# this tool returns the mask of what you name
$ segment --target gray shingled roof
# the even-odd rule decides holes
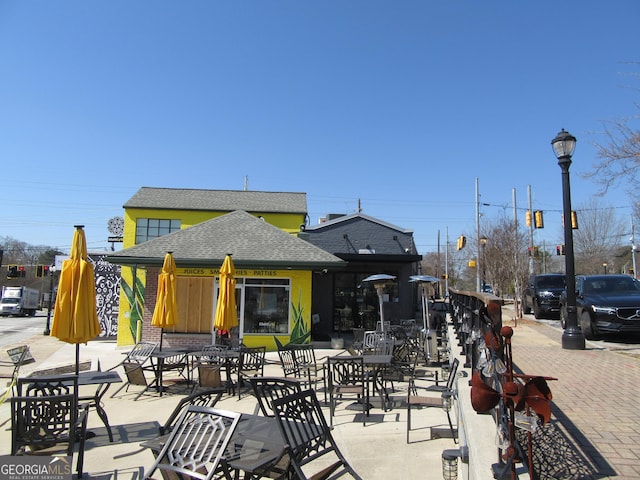
[[[335,268],[344,266],[345,262],[335,256],[244,211],[235,211],[204,222],[148,241],[143,243],[106,256],[104,260],[121,265],[161,265],[167,251],[173,252],[178,267],[219,267],[227,253],[231,253],[236,267],[309,269],[320,268]]]
[[[273,212],[307,214],[306,194],[293,192],[277,192],[189,189],[142,187],[134,196],[125,203],[124,209],[140,208],[151,209],[225,211],[243,210],[249,212]]]
[[[389,228],[405,234],[409,234],[413,233],[413,230],[400,227],[365,214],[361,213],[355,213],[353,214],[343,215],[322,223],[306,227],[306,231],[311,231],[320,230],[356,219],[363,219]]]

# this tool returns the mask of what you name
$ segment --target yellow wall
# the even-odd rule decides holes
[[[128,248],[135,245],[136,219],[141,218],[168,219],[179,219],[181,222],[181,229],[189,227],[223,215],[230,212],[178,210],[138,209],[129,209],[125,210],[124,221],[124,229],[123,248]],[[305,214],[271,213],[251,212],[255,216],[262,216],[266,222],[279,228],[288,233],[295,233],[299,232],[301,224],[305,223]]]
[[[289,278],[291,282],[289,321],[289,335],[272,335],[244,334],[244,344],[250,347],[255,346],[266,346],[268,350],[272,351],[277,349],[276,337],[283,346],[289,343],[310,343],[310,335],[303,336],[310,333],[311,325],[311,295],[312,273],[311,271],[248,269],[236,269],[236,278],[258,278],[266,276],[273,278]],[[219,269],[205,268],[178,268],[175,273],[179,276],[219,276]]]
[[[131,302],[133,279],[133,268],[122,266],[122,273],[120,303],[118,319],[118,345],[130,345],[135,343],[135,323],[138,318],[142,318],[144,306],[143,300],[146,281],[146,272],[143,267],[137,269],[137,280],[135,293],[138,300],[133,306]],[[152,209],[126,209],[124,216],[124,228],[123,249],[135,246],[136,220],[141,218],[180,219],[182,229],[189,227],[220,216],[230,212],[179,210]],[[299,232],[301,224],[305,223],[305,214],[267,213],[254,212],[254,216],[262,216],[266,222],[279,228],[288,233],[295,233]],[[310,273],[309,275],[308,295],[311,296]],[[310,307],[310,297],[307,308],[307,314]]]

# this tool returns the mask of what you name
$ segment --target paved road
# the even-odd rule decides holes
[[[589,341],[589,345],[593,348],[609,351],[615,351],[633,355],[640,355],[640,335],[621,334],[617,335],[608,336],[600,340]],[[533,314],[525,314],[523,318],[543,324],[562,332],[561,325],[559,319],[536,319]],[[509,307],[505,306],[503,310],[504,315],[508,316],[512,311]]]
[[[42,334],[46,324],[47,312],[37,312],[35,317],[0,317],[0,348],[15,343],[19,343],[39,333]]]

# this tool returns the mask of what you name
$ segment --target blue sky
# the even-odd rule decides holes
[[[563,127],[579,138],[571,170],[573,207],[588,201],[598,188],[580,176],[597,160],[593,143],[601,139],[602,122],[636,114],[639,34],[640,4],[637,0],[498,1],[354,1],[342,0],[302,1],[30,0],[0,1],[0,158],[4,187],[0,191],[0,234],[33,244],[69,249],[75,224],[84,224],[90,250],[109,249],[107,223],[141,186],[243,190],[246,176],[250,190],[306,192],[311,225],[328,213],[355,213],[359,200],[364,213],[413,231],[420,254],[437,250],[438,231],[443,245],[447,228],[451,243],[461,234],[475,232],[475,183],[478,178],[483,219],[511,213],[514,188],[522,222],[530,185],[534,210],[545,210],[545,229],[536,231],[536,242],[558,243],[561,236],[561,175],[549,142]],[[632,213],[623,184],[599,200],[626,218]]]

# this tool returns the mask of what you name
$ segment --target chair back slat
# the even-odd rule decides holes
[[[136,362],[140,364],[144,363],[148,360],[155,349],[157,348],[158,344],[157,342],[152,342],[142,341],[137,343],[127,355],[125,360]]]
[[[64,375],[50,375],[22,377],[17,380],[17,395],[26,397],[41,396],[71,395],[76,394],[78,386],[78,377],[75,375],[66,374]]]
[[[329,357],[329,389],[336,385],[361,385],[365,377],[364,361],[362,356],[353,356],[349,357]]]
[[[286,377],[293,377],[298,378],[300,375],[300,371],[296,362],[295,355],[294,351],[287,347],[278,349],[278,354],[283,372]]]

